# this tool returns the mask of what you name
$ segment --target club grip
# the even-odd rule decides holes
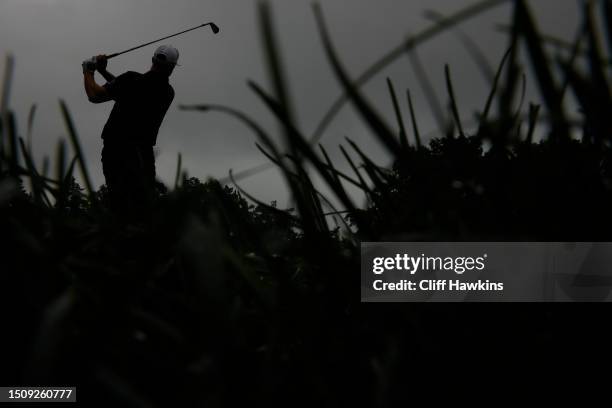
[[[121,54],[119,53],[115,53],[113,54],[107,55],[107,60],[115,57]]]

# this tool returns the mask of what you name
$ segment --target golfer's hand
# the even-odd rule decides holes
[[[83,73],[90,72],[95,72],[97,63],[96,61],[96,57],[92,57],[92,58],[87,59],[82,63]]]
[[[96,61],[96,69],[100,72],[105,71],[108,63],[108,60],[106,55],[98,55],[95,57]]]

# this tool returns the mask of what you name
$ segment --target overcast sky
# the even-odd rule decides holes
[[[158,136],[157,176],[167,183],[174,178],[177,154],[182,151],[184,164],[191,175],[201,178],[226,176],[230,167],[236,172],[267,161],[256,148],[254,136],[233,118],[216,113],[204,114],[180,111],[178,104],[208,103],[223,104],[245,111],[273,133],[278,129],[272,117],[246,84],[246,79],[252,79],[270,89],[264,65],[256,15],[256,0],[0,0],[0,54],[13,53],[16,63],[10,106],[16,112],[21,132],[25,133],[28,109],[36,102],[38,109],[34,130],[34,151],[38,159],[47,154],[54,155],[56,142],[66,134],[58,107],[58,98],[66,99],[84,145],[89,169],[97,186],[103,183],[100,161],[101,131],[113,104],[91,105],[83,92],[81,61],[97,53],[113,53],[209,21],[215,21],[222,30],[216,37],[207,30],[198,30],[167,41],[180,50],[180,66],[170,78],[177,94]],[[449,14],[475,2],[470,0],[322,0],[321,4],[335,45],[345,65],[354,77],[412,33],[418,32],[432,23],[422,16],[426,8]],[[325,57],[314,21],[310,2],[301,0],[271,0],[299,127],[309,135],[340,91]],[[439,95],[444,96],[444,63],[450,64],[463,116],[469,117],[484,104],[488,90],[486,82],[451,30],[427,43],[419,51]],[[412,89],[422,133],[436,127],[407,58],[401,58],[364,87],[364,91],[390,123],[395,126],[385,80],[390,75],[401,94],[406,87]],[[505,52],[506,37],[495,30],[495,24],[509,22],[510,6],[505,4],[461,26],[484,50],[494,66]],[[385,157],[351,107],[346,107],[326,133],[322,143],[336,156],[344,136],[350,136],[384,165]],[[576,27],[578,11],[574,0],[531,0],[544,31],[570,39]],[[278,199],[281,206],[286,198],[285,188],[276,170],[270,170],[240,183],[246,190],[265,201]],[[126,70],[147,71],[156,44],[111,60],[108,70],[118,75]],[[537,97],[530,82],[529,97]],[[402,97],[402,109],[408,109]]]

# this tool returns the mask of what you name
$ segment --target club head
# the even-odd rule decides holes
[[[211,28],[214,34],[217,34],[219,32],[219,28],[216,24],[212,23],[210,23]]]

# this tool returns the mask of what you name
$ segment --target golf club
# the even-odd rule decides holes
[[[219,27],[212,22],[208,22],[210,23],[205,23],[197,26],[177,33],[155,40],[120,52],[108,55],[106,59],[110,59],[118,56],[135,50],[157,42],[186,33],[187,32],[209,25],[211,28],[213,33],[216,34],[219,32]]]

